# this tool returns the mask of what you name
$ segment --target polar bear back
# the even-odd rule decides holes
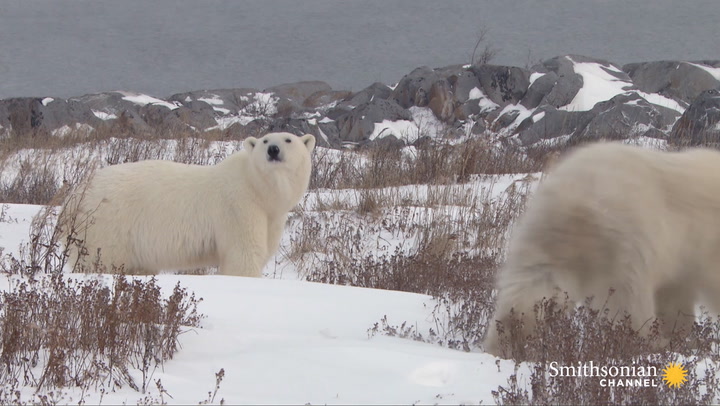
[[[518,253],[539,244],[528,241],[546,241],[541,249],[551,247],[555,250],[549,255],[569,261],[574,257],[583,263],[567,263],[568,268],[593,274],[624,271],[607,265],[607,260],[623,253],[618,251],[630,247],[644,247],[648,261],[664,265],[649,272],[648,278],[665,281],[674,278],[689,256],[699,258],[715,258],[720,245],[720,152],[704,149],[695,149],[682,152],[664,152],[616,143],[600,143],[577,149],[557,165],[542,182],[528,204],[527,210],[517,227],[508,255],[508,260],[524,257]]]
[[[212,190],[217,190],[219,178],[215,177],[213,168],[156,160],[150,160],[107,167],[97,171],[83,198],[81,212],[89,214],[92,223],[83,239],[90,243],[88,247],[91,256],[100,248],[102,261],[108,264],[123,265],[140,273],[146,273],[160,267],[203,267],[217,262],[213,239],[191,239],[192,234],[212,235],[216,225],[213,218],[203,214],[217,211],[218,201],[209,197]],[[176,196],[172,204],[163,204],[170,196]],[[187,258],[197,258],[191,263],[186,263]],[[169,228],[178,232],[166,233]],[[166,261],[173,257],[177,261]]]
[[[598,143],[576,149],[558,163],[541,182],[513,231],[506,262],[498,274],[496,285],[498,290],[497,307],[485,340],[486,351],[498,355],[519,355],[503,354],[495,321],[508,322],[511,314],[524,315],[526,332],[532,328],[536,303],[545,298],[560,298],[565,292],[572,301],[583,301],[589,297],[595,298],[593,304],[606,310],[610,317],[620,317],[627,311],[637,329],[646,329],[656,317],[660,319],[667,333],[675,327],[691,325],[695,304],[700,300],[715,312],[720,311],[720,192],[720,152],[707,149],[694,149],[682,152],[664,152],[616,143]]]

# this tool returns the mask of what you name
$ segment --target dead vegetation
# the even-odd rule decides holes
[[[482,351],[481,343],[493,311],[495,272],[504,261],[506,242],[515,219],[521,212],[541,170],[563,152],[563,147],[522,150],[479,139],[458,143],[448,142],[402,149],[373,149],[356,152],[317,149],[310,193],[290,218],[287,239],[280,253],[291,260],[299,275],[310,281],[431,294],[437,301],[431,312],[436,327],[421,332],[412,324],[382,319],[368,330],[369,335],[386,334],[435,343],[463,351]],[[504,326],[504,345],[531,355],[538,363],[518,365],[508,382],[493,393],[497,404],[657,404],[685,403],[710,404],[718,398],[718,320],[706,316],[688,332],[679,332],[667,350],[653,351],[651,338],[638,336],[625,320],[610,320],[584,306],[568,311],[557,303],[543,303],[543,318],[531,337],[519,337],[517,325]],[[130,384],[125,369],[151,370],[172,354],[173,339],[158,320],[170,320],[172,326],[193,325],[194,299],[183,296],[184,310],[169,314],[168,304],[160,299],[152,283],[142,286],[121,278],[110,288],[87,282],[88,286],[71,285],[54,275],[43,283],[59,291],[69,307],[98,306],[110,320],[93,322],[136,327],[119,332],[142,340],[114,350],[93,343],[82,331],[81,315],[62,323],[94,350],[84,359],[57,343],[37,345],[37,353],[14,354],[10,384],[65,385],[79,381]],[[188,163],[213,164],[239,148],[239,142],[225,139],[155,139],[126,137],[109,139],[84,140],[81,151],[61,143],[30,152],[7,145],[2,146],[0,197],[1,202],[49,204],[62,188],[78,184],[88,175],[90,167],[147,159],[172,159]],[[598,380],[548,376],[552,361],[569,365],[590,360],[610,366],[631,363],[663,367],[671,361],[682,361],[690,372],[689,383],[677,391],[660,382],[660,388],[609,388],[600,386]],[[51,205],[34,226],[36,236],[22,260],[2,262],[6,272],[33,277],[62,268],[64,256],[56,250],[60,245],[52,230],[54,212]],[[33,300],[41,304],[55,299],[42,296],[44,290],[28,284],[9,293],[17,300]],[[150,306],[158,319],[134,321],[129,314],[138,306]],[[88,289],[105,299],[87,304],[71,293]],[[152,345],[142,341],[149,324],[156,325]],[[145,379],[132,383],[139,388],[152,384],[161,389],[161,383]],[[37,359],[47,372],[23,361]],[[50,315],[40,330],[52,332]],[[152,303],[128,300],[134,297],[149,297]],[[12,400],[12,392],[1,392],[0,399]],[[110,365],[112,354],[123,354]],[[30,317],[20,313],[13,317]]]

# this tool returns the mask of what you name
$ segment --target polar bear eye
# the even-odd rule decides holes
[[[288,138],[284,141],[287,143],[291,143],[292,142],[290,138]]]
[[[267,138],[266,140],[263,140],[264,145],[265,144],[269,143],[268,142]]]

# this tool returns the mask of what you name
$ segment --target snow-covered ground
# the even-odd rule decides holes
[[[158,277],[158,284],[168,293],[177,282],[204,299],[198,308],[206,316],[200,329],[192,329],[180,336],[181,350],[153,375],[153,380],[160,379],[167,393],[163,399],[171,404],[194,404],[207,399],[208,391],[214,391],[216,373],[222,368],[226,372],[214,402],[224,399],[227,404],[493,404],[491,391],[505,384],[514,367],[511,361],[496,362],[496,358],[479,352],[468,353],[408,339],[378,335],[369,338],[368,329],[385,316],[390,324],[410,323],[423,332],[434,326],[430,314],[435,302],[431,297],[418,294],[313,283],[295,280],[241,278],[211,275],[197,276],[163,274]],[[17,253],[17,246],[27,240],[32,217],[42,207],[30,205],[3,205],[0,227],[0,247],[6,247],[6,253]],[[83,396],[87,404],[133,404],[148,396],[161,399],[157,389],[152,384],[147,394],[141,394],[127,387],[112,393],[88,393]],[[61,403],[77,403],[82,394],[69,388]],[[34,388],[24,388],[23,399],[30,399]],[[0,278],[0,288],[7,289],[10,283]],[[97,276],[72,274],[79,279]]]

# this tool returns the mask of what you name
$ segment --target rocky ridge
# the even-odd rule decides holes
[[[720,142],[720,61],[663,61],[635,63],[619,66],[607,61],[576,55],[566,55],[549,59],[530,68],[490,65],[453,65],[436,69],[420,67],[407,74],[393,87],[377,82],[357,92],[332,89],[327,83],[316,81],[285,84],[261,90],[249,88],[204,90],[181,93],[162,99],[146,95],[122,91],[93,94],[70,98],[15,98],[0,100],[0,137],[25,136],[40,133],[62,136],[71,132],[88,134],[102,128],[129,134],[166,134],[170,132],[200,132],[219,131],[227,138],[239,138],[268,131],[289,131],[297,134],[312,133],[318,137],[320,145],[337,148],[363,146],[381,143],[408,145],[428,138],[482,136],[493,137],[525,147],[579,142],[585,140],[648,137],[686,146]]]

